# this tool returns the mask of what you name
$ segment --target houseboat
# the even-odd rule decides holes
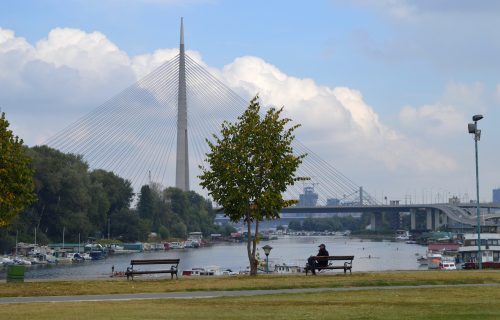
[[[481,243],[480,248],[481,246],[482,266],[484,268],[500,268],[500,233],[480,233]],[[477,241],[478,239],[477,234],[463,234],[463,245],[459,247],[459,255],[460,261],[464,263],[463,267],[466,269],[474,269],[478,268],[478,245]]]

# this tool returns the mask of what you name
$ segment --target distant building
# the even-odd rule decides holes
[[[454,197],[450,197],[449,200],[449,204],[460,204],[460,198],[456,197],[458,196],[452,196]]]
[[[300,194],[299,197],[299,202],[298,206],[303,207],[315,207],[317,203],[318,198],[318,194],[314,192],[314,187],[304,187],[304,194]]]
[[[500,205],[500,188],[496,188],[498,189],[493,189],[493,203],[499,203]]]

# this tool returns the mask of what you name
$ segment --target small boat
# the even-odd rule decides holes
[[[14,264],[14,260],[8,257],[3,257],[2,260],[2,264],[5,265],[5,266]]]
[[[106,257],[106,253],[102,245],[98,244],[86,244],[84,248],[86,254],[87,252],[90,257],[91,257],[91,260],[100,260],[105,258]]]
[[[170,249],[184,249],[185,247],[183,243],[177,242],[170,242]]]
[[[206,266],[208,267],[200,268],[194,268],[186,270],[183,270],[182,275],[185,276],[229,276],[238,275],[238,273],[233,271],[230,269],[225,269],[221,267],[217,266]]]
[[[192,269],[184,270],[183,269],[182,275],[185,276],[213,276],[214,274],[213,270],[212,273],[204,268],[190,268]]]
[[[406,241],[410,240],[410,234],[408,230],[398,230],[396,231],[395,240],[398,241]]]
[[[35,265],[39,265],[48,264],[48,262],[45,254],[37,253],[35,253],[30,259],[31,263]]]
[[[23,258],[21,257],[14,257],[13,262],[14,260],[14,264],[19,265],[23,265],[27,266],[28,265],[32,265],[31,261]]]
[[[68,253],[68,258],[71,258],[72,262],[76,262],[76,263],[80,262],[84,262],[86,260],[79,254],[81,253]]]
[[[198,241],[187,239],[184,243],[184,248],[198,248],[200,247],[200,243]]]
[[[283,265],[276,264],[274,267],[274,273],[283,274],[296,274],[301,273],[304,271],[303,268],[300,267],[295,265],[291,265],[281,264]]]

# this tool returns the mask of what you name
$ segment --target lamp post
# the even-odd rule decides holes
[[[479,192],[479,186],[478,163],[478,141],[480,140],[481,132],[477,127],[477,122],[484,117],[480,114],[472,116],[473,123],[468,123],[468,132],[474,135],[475,147],[475,155],[476,177],[476,202],[477,224],[477,236],[478,254],[477,252],[478,259],[479,269],[482,269],[482,255],[481,251],[480,224],[480,215]]]
[[[268,245],[266,245],[261,248],[263,249],[266,256],[266,273],[269,273],[268,257],[270,253],[270,252],[272,249],[272,247]]]

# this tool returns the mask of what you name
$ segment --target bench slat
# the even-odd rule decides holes
[[[166,273],[176,273],[176,271],[174,270],[151,270],[147,271],[132,271],[128,272],[129,275],[142,274],[149,274]]]
[[[181,259],[154,259],[150,260],[131,260],[131,265],[141,265],[160,264],[179,264],[180,260]]]
[[[327,261],[334,260],[353,260],[354,258],[354,256],[315,256],[312,258],[315,258],[317,260],[329,260]]]

